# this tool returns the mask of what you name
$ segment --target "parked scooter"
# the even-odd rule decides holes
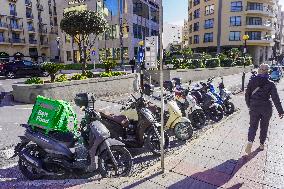
[[[188,89],[183,89],[179,91],[176,91],[175,94],[175,98],[179,107],[181,110],[183,114],[183,116],[187,116],[191,121],[193,127],[199,129],[203,128],[205,125],[206,121],[206,117],[205,113],[202,108],[198,105],[195,98]]]
[[[216,103],[217,100],[214,94],[211,93],[207,88],[207,84],[202,82],[199,84],[194,85],[193,90],[192,88],[191,94],[194,96],[198,103],[204,111],[207,118],[215,122],[219,122],[223,117],[224,116],[224,112],[222,107],[220,104]]]
[[[125,143],[127,147],[134,148],[142,148],[145,144],[154,154],[159,155],[160,153],[160,129],[161,125],[157,121],[154,114],[147,108],[146,103],[144,99],[142,93],[140,98],[136,98],[132,95],[133,99],[129,100],[127,104],[121,108],[122,112],[121,115],[115,115],[111,114],[101,113],[102,117],[102,121],[106,126],[110,130],[111,136]],[[165,133],[165,148],[169,148],[169,138]]]
[[[72,173],[77,174],[91,173],[98,169],[100,174],[104,177],[128,176],[131,170],[133,164],[131,155],[123,143],[117,140],[110,138],[110,134],[106,127],[100,121],[101,117],[99,113],[94,110],[94,104],[95,100],[93,96],[87,93],[84,93],[76,95],[75,102],[77,106],[84,107],[85,117],[82,119],[80,127],[80,136],[83,141],[84,147],[88,150],[88,155],[84,161],[77,160],[77,153],[72,150],[79,141],[74,138],[74,134],[70,132],[65,133],[61,132],[51,131],[46,135],[46,131],[38,128],[33,129],[28,125],[24,124],[22,125],[26,130],[24,136],[20,136],[21,141],[15,148],[15,153],[13,157],[19,156],[18,166],[24,176],[31,180],[40,179],[44,176],[66,176]]]
[[[174,134],[177,139],[185,141],[191,138],[193,134],[193,130],[192,125],[190,120],[184,116],[179,107],[177,103],[174,99],[174,96],[170,95],[168,95],[164,97],[164,101],[167,106],[167,110],[164,115],[165,130],[173,131]],[[160,118],[161,116],[161,109],[154,105],[148,105],[149,109],[151,109],[152,112],[156,112],[157,117]],[[157,100],[161,99],[158,97],[151,97]]]
[[[224,113],[228,114],[228,115],[232,114],[235,110],[235,108],[234,104],[230,101],[231,97],[231,92],[226,89],[224,85],[223,78],[221,78],[223,82],[219,83],[219,91],[220,89],[219,95],[215,89],[214,85],[212,84],[214,77],[213,78],[209,78],[207,82],[207,86],[210,92],[215,96],[217,100],[216,102],[222,106],[224,111]]]

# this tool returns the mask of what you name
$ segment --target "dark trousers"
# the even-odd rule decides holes
[[[271,118],[272,114],[272,108],[268,107],[257,107],[259,108],[254,108],[250,110],[250,125],[248,135],[248,141],[253,142],[254,142],[257,130],[258,130],[258,126],[260,125],[260,143],[263,144],[264,144],[267,137],[268,128],[269,126],[269,122]]]
[[[135,66],[131,66],[132,72],[133,74],[134,72]]]

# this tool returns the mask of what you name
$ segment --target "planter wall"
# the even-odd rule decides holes
[[[175,70],[164,70],[163,74],[164,76],[164,80],[171,80],[171,79],[176,77],[181,78],[183,83],[190,81],[190,80],[194,81],[198,81],[207,79],[209,77],[213,77],[224,76],[243,73],[242,72],[244,71],[243,67],[220,67],[216,68],[209,68],[195,69]],[[150,76],[151,74],[151,83],[155,85],[159,85],[160,77],[160,71],[158,70],[151,70],[147,71]],[[253,68],[253,66],[246,66],[245,71],[246,72],[250,72]]]
[[[13,85],[13,92],[14,100],[18,102],[27,103],[34,103],[37,96],[40,95],[51,98],[69,101],[72,101],[77,93],[84,92],[94,93],[97,97],[118,95],[127,93],[131,93],[137,91],[137,83],[138,75],[134,74],[129,74],[129,75],[113,77],[109,78],[96,78],[84,80],[66,82],[58,83],[48,83],[41,85],[37,85],[17,84]]]

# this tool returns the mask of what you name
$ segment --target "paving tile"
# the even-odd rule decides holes
[[[123,189],[147,189],[145,188],[150,189],[163,189],[166,187],[161,186],[150,181],[146,181],[144,182],[139,182],[135,184],[137,185],[132,185],[127,187],[123,187]]]
[[[284,188],[284,176],[282,176],[275,174],[267,172],[265,172],[263,183],[271,187],[280,188]]]
[[[255,182],[253,182],[249,180],[242,178],[240,178],[235,176],[231,178],[227,183],[222,186],[222,188],[229,189],[262,189],[263,185],[263,184]]]
[[[153,178],[148,181],[150,181],[165,187],[169,187],[173,185],[174,185],[179,182],[183,182],[188,179],[188,177],[172,172],[167,172],[169,173],[162,174]]]
[[[196,185],[196,180],[193,179],[189,177],[186,177],[186,179],[179,181],[167,187],[170,189],[182,189],[184,188],[189,189],[193,188],[192,189],[197,188],[195,187]]]

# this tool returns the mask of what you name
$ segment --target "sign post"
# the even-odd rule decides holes
[[[96,52],[95,49],[92,49],[91,52],[91,58],[94,65],[94,71],[96,69],[95,62],[96,62],[95,59]]]
[[[140,85],[142,92],[143,90],[144,85],[143,80],[143,70],[144,56],[145,58],[144,53],[144,41],[140,41],[139,44],[138,60],[140,71],[139,69],[140,73]]]

